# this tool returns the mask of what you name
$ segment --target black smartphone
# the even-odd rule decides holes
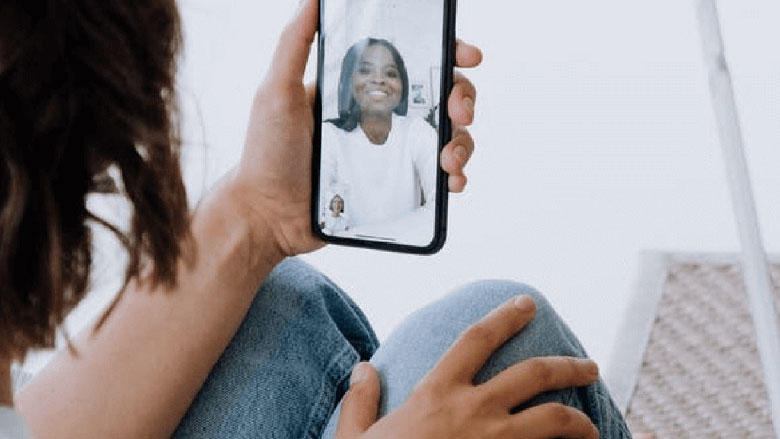
[[[446,173],[440,167],[440,152],[451,139],[452,131],[446,102],[452,88],[455,47],[456,0],[320,0],[317,91],[316,96],[313,165],[312,219],[314,233],[326,242],[361,247],[418,254],[433,254],[442,248],[446,239],[448,190]]]

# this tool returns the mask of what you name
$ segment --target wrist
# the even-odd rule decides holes
[[[235,172],[231,172],[220,183],[215,195],[226,205],[225,209],[231,213],[238,228],[242,230],[246,238],[247,246],[246,251],[251,267],[260,264],[269,264],[273,267],[283,260],[287,255],[278,238],[278,232],[272,222],[268,220],[263,213],[262,202],[256,199],[252,199],[250,188],[244,186],[235,175]]]

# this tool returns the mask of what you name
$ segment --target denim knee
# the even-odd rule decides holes
[[[346,294],[324,276],[300,260],[287,259],[275,268],[258,291],[241,325],[210,374],[173,437],[261,437],[276,438],[299,437],[319,437],[333,409],[343,394],[350,371],[357,361],[370,358],[378,344],[374,333],[363,314]]]
[[[470,283],[458,289],[425,311],[421,318],[432,320],[446,320],[445,314],[458,313],[463,317],[454,328],[461,332],[470,324],[476,322],[491,310],[519,295],[528,295],[536,302],[536,312],[532,321],[492,355],[475,377],[474,383],[483,383],[513,365],[533,357],[558,356],[587,357],[586,352],[577,338],[542,294],[530,286],[512,281],[490,280]],[[517,412],[530,407],[549,402],[559,402],[579,409],[586,413],[597,427],[604,438],[631,438],[623,418],[611,398],[603,381],[599,380],[590,386],[545,392],[517,407],[512,411]]]
[[[274,268],[259,291],[254,300],[245,321],[249,325],[256,319],[267,319],[269,311],[286,313],[294,309],[301,309],[305,305],[319,309],[328,314],[340,332],[353,346],[359,354],[362,360],[368,360],[377,348],[379,342],[368,319],[354,301],[330,279],[307,263],[298,258],[287,258]]]
[[[382,410],[391,410],[402,403],[417,381],[427,373],[464,330],[494,309],[512,298],[522,295],[530,295],[537,304],[537,315],[530,324],[492,355],[474,379],[476,383],[483,382],[512,365],[531,357],[555,355],[567,355],[584,356],[584,352],[542,294],[528,285],[510,281],[489,280],[472,282],[456,289],[442,298],[412,314],[403,321],[382,345],[372,359],[387,390],[382,396]]]
[[[531,296],[536,304],[536,313],[533,320],[519,333],[498,350],[494,354],[475,377],[475,383],[483,383],[512,365],[531,357],[560,356],[587,357],[587,353],[577,338],[542,294],[529,286],[509,281],[483,281],[466,285],[455,300],[473,301],[485,297],[495,307],[519,294]],[[609,439],[630,439],[631,435],[623,418],[609,394],[605,384],[601,379],[589,386],[544,392],[513,410],[517,412],[526,408],[548,402],[559,402],[580,409],[591,419],[598,429],[602,438]]]
[[[379,372],[382,388],[379,413],[382,417],[404,403],[419,381],[433,368],[440,358],[465,329],[505,302],[520,295],[529,295],[535,300],[537,312],[532,322],[494,353],[475,377],[475,384],[484,382],[511,366],[532,357],[547,356],[569,356],[584,357],[586,352],[543,295],[530,286],[512,281],[487,280],[473,282],[456,289],[439,300],[417,311],[404,320],[379,348],[371,361]],[[558,402],[581,409],[594,421],[604,438],[629,438],[628,434],[620,414],[612,403],[602,381],[586,388],[568,389],[543,393],[515,409],[515,411],[548,402]],[[338,411],[331,421],[323,438],[333,438]]]
[[[475,383],[483,382],[511,365],[528,358],[542,356],[571,356],[582,357],[587,356],[582,346],[545,297],[537,290],[526,284],[505,280],[482,280],[469,283],[453,291],[440,300],[410,316],[399,329],[398,336],[404,337],[404,328],[414,328],[408,335],[419,333],[420,325],[431,325],[435,332],[449,335],[450,345],[468,326],[476,322],[502,304],[520,295],[530,296],[536,304],[536,313],[532,321],[521,331],[495,352],[475,378]]]
[[[483,301],[484,305],[477,314],[470,315],[472,323],[477,321],[491,310],[520,295],[530,296],[536,304],[536,310],[533,320],[503,346],[495,352],[475,378],[475,382],[483,382],[515,363],[532,357],[549,356],[563,356],[586,357],[586,352],[574,334],[557,313],[546,297],[537,290],[525,284],[503,280],[488,280],[470,283],[453,293],[454,306],[465,307],[473,307],[475,302]]]

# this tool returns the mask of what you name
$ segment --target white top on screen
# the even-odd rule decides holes
[[[436,181],[438,142],[436,130],[420,118],[393,115],[391,131],[385,144],[379,145],[372,144],[359,126],[349,133],[329,123],[324,123],[322,129],[322,165],[321,170],[322,206],[328,206],[328,188],[348,187],[348,194],[345,203],[345,212],[349,215],[350,225],[356,227],[400,220],[412,213],[423,208],[433,210],[436,197]]]

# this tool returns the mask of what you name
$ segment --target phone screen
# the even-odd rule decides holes
[[[449,124],[442,128],[443,107],[442,92],[448,77],[442,74],[442,64],[448,62],[444,52],[449,50],[447,26],[448,0],[322,0],[320,12],[319,121],[318,179],[315,183],[315,226],[327,240],[348,243],[357,241],[426,248],[435,244],[446,205],[446,180],[440,170],[439,153],[449,134]]]

